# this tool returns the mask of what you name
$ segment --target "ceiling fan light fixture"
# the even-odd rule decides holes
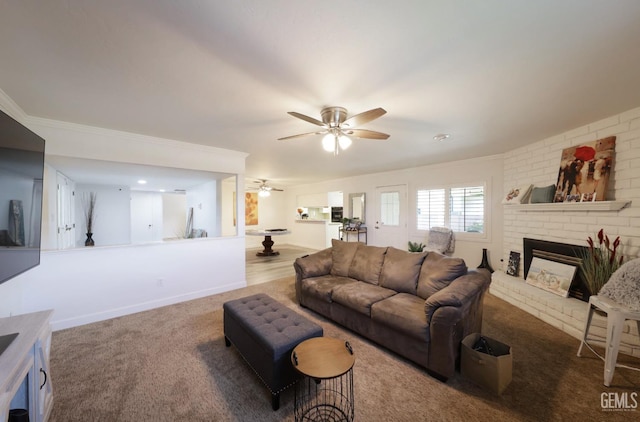
[[[347,136],[343,134],[341,134],[338,138],[338,142],[341,149],[345,150],[351,146],[352,142],[352,140]]]
[[[260,188],[258,192],[258,196],[261,197],[269,197],[271,193],[270,192],[270,191],[266,189]]]
[[[332,133],[328,133],[323,137],[322,142],[323,149],[328,152],[334,152],[335,150],[335,135]]]

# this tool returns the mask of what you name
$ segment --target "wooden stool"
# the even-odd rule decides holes
[[[631,367],[617,363],[617,359],[622,332],[626,320],[635,320],[638,326],[638,331],[640,334],[640,311],[634,311],[605,297],[595,295],[590,297],[589,302],[589,310],[581,343],[578,351],[577,356],[581,356],[582,347],[586,345],[593,353],[604,361],[604,385],[609,387],[616,367],[620,367],[640,371],[640,368]],[[605,348],[605,357],[603,357],[592,348],[588,343],[588,331],[592,320],[593,314],[596,309],[601,311],[607,314],[607,332]]]

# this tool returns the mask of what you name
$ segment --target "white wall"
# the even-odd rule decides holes
[[[286,196],[285,210],[287,225],[294,230],[287,241],[292,244],[309,248],[310,243],[307,237],[307,230],[301,230],[293,223],[295,215],[286,211],[295,210],[297,197],[312,192],[342,191],[345,199],[351,193],[364,192],[366,196],[366,215],[368,230],[368,245],[387,246],[384,239],[377,235],[374,226],[377,205],[375,195],[376,187],[405,184],[408,188],[408,240],[426,243],[426,233],[416,231],[416,189],[448,186],[452,184],[466,184],[485,183],[488,201],[486,238],[473,240],[457,238],[454,255],[463,258],[469,267],[475,267],[481,262],[482,248],[487,248],[492,266],[498,267],[502,249],[502,208],[500,204],[502,196],[503,178],[503,156],[491,156],[469,160],[412,168],[389,172],[365,175],[308,185],[289,187],[285,190]],[[345,213],[349,212],[348,204],[345,208]]]
[[[187,208],[186,195],[175,193],[165,193],[162,195],[163,213],[163,238],[166,239],[178,238],[183,237],[185,233],[187,213]]]
[[[587,236],[594,237],[598,230],[604,228],[606,234],[613,238],[620,235],[623,247],[623,253],[628,259],[640,255],[640,107],[609,118],[598,121],[509,152],[505,156],[503,193],[516,186],[530,183],[536,186],[546,186],[556,183],[561,157],[562,149],[614,135],[616,136],[615,159],[607,193],[606,200],[627,200],[632,202],[629,207],[620,211],[564,211],[528,212],[517,211],[504,204],[504,243],[502,255],[506,264],[510,250],[522,253],[524,237],[581,245],[586,245]],[[520,270],[520,277],[524,276]]]
[[[39,266],[1,285],[0,305],[4,316],[47,309],[55,309],[51,324],[55,330],[71,327],[235,289],[246,286],[244,254],[244,239],[237,237],[193,239],[154,244],[132,245],[113,247],[99,247],[43,252]],[[14,298],[10,302],[5,300],[7,295]]]
[[[215,238],[169,242],[161,244],[87,248],[61,251],[43,252],[40,266],[0,285],[0,317],[47,309],[54,309],[53,326],[57,329],[99,320],[140,310],[240,287],[246,285],[245,268],[244,219],[239,219],[237,237]],[[228,173],[238,175],[238,190],[244,191],[245,153],[104,129],[29,117],[0,90],[0,108],[46,140],[46,153],[54,155]],[[50,193],[46,203],[50,205],[55,199]],[[46,210],[48,219],[55,208],[54,208]],[[45,180],[45,184],[50,185],[52,180]]]
[[[212,181],[189,189],[186,194],[187,198],[187,209],[193,208],[193,229],[204,229],[207,233],[208,237],[213,237],[220,236],[221,232],[221,227],[219,205],[221,198],[219,185],[221,181]]]
[[[86,225],[84,214],[83,199],[91,192],[96,193],[95,216],[92,230],[94,234],[93,238],[98,246],[131,244],[131,215],[130,206],[131,200],[129,187],[123,186],[108,186],[98,185],[76,184],[75,192],[76,238],[76,247],[83,247],[86,239]]]

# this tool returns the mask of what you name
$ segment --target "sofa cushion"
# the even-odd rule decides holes
[[[389,247],[386,253],[380,277],[380,286],[400,292],[409,293],[415,295],[417,290],[418,277],[420,273],[421,267],[428,252],[417,253],[413,253],[395,248]]]
[[[300,286],[303,293],[309,296],[317,298],[330,304],[332,300],[332,293],[335,287],[351,283],[360,283],[355,280],[344,277],[336,277],[329,275],[305,279],[302,280]]]
[[[425,299],[433,294],[449,285],[454,279],[467,273],[467,267],[463,259],[459,258],[449,257],[440,254],[436,252],[430,252],[425,259],[421,268],[417,290],[417,295],[422,298]]]
[[[429,327],[425,312],[425,301],[421,298],[412,294],[402,293],[398,294],[376,303],[371,307],[371,317],[373,321],[385,325],[422,341],[429,341]]]
[[[374,303],[392,296],[396,294],[395,291],[364,282],[356,282],[341,285],[334,288],[332,294],[332,301],[340,304],[346,307],[363,314],[369,316],[371,315],[371,307]]]
[[[336,239],[332,239],[332,262],[331,275],[337,276],[348,277],[350,266],[358,247],[358,243],[354,242],[346,242]]]
[[[369,246],[359,243],[349,269],[348,276],[358,280],[377,285],[379,282],[380,273],[383,265],[387,248],[383,247]]]

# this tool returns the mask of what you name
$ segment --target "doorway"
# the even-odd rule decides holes
[[[60,172],[57,172],[57,249],[67,249],[75,246],[75,235],[74,196],[74,183]]]
[[[391,246],[403,250],[407,249],[408,236],[407,217],[407,185],[394,185],[392,186],[382,186],[376,188],[376,213],[374,241],[379,246]]]

